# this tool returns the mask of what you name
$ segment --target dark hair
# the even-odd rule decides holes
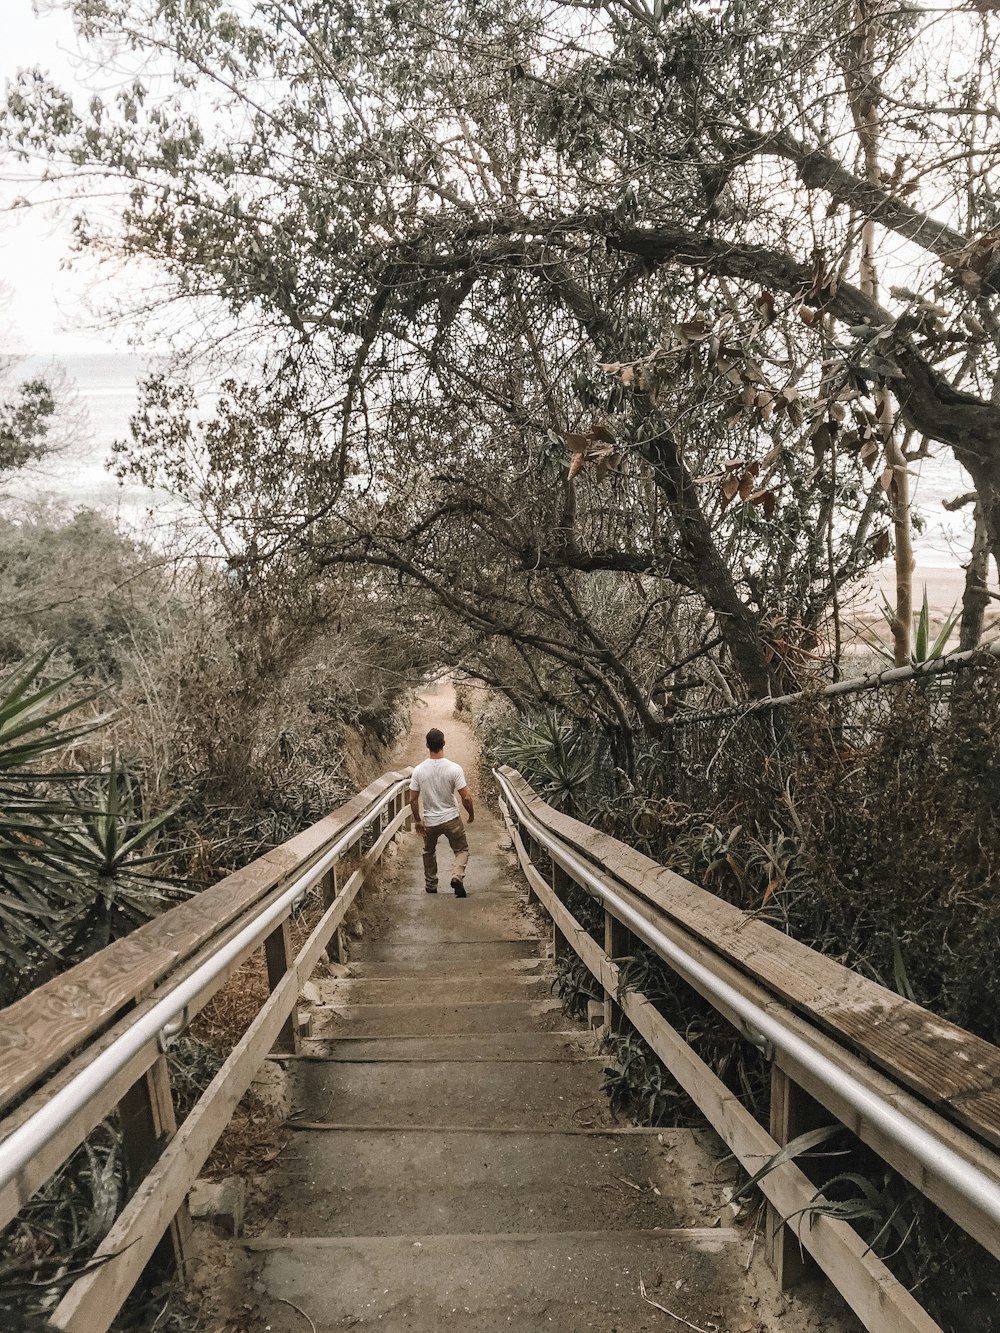
[[[427,748],[432,752],[437,752],[443,749],[445,742],[445,738],[443,732],[439,729],[433,728],[426,734],[426,740]]]

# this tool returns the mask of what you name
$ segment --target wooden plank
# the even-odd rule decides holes
[[[1000,1184],[1000,1167],[993,1153],[822,1031],[807,1022],[677,924],[664,919],[660,911],[623,885],[615,884],[615,890],[636,912],[654,922],[679,948],[759,1007],[776,1015],[792,1033],[843,1070],[846,1075],[904,1114],[907,1118],[953,1150],[990,1179]],[[776,1064],[850,1130],[921,1191],[991,1253],[1000,1259],[1000,1230],[938,1172],[917,1162],[875,1123],[861,1117],[837,1086],[820,1082],[812,1071],[786,1052],[777,1053]],[[715,999],[711,1001],[719,1012],[742,1031],[742,1021],[737,1013]]]
[[[161,1055],[129,1090],[118,1105],[118,1116],[122,1137],[122,1149],[127,1185],[130,1190],[137,1188],[177,1129],[167,1059]],[[178,1211],[152,1257],[151,1264],[161,1276],[185,1276],[194,1251],[191,1219],[185,1202]]]
[[[605,909],[605,954],[612,959],[621,958],[630,954],[635,946],[634,938],[629,930],[609,912]],[[604,996],[606,1025],[610,1033],[619,1033],[627,1029],[627,1021],[617,999],[617,994],[605,988]]]
[[[264,939],[265,961],[269,988],[273,993],[293,962],[291,929],[289,918],[285,917]],[[299,1038],[297,1009],[293,1006],[276,1039],[273,1050],[279,1053],[296,1053],[299,1049]]]
[[[364,868],[356,871],[303,946],[292,965],[224,1063],[94,1254],[94,1266],[68,1290],[50,1320],[52,1327],[70,1333],[105,1333],[143,1270],[160,1237],[184,1201],[189,1190],[297,1000],[302,985],[314,969],[327,942],[363,884]]]
[[[760,1182],[761,1191],[783,1218],[789,1218],[802,1245],[814,1258],[871,1333],[942,1333],[939,1326],[871,1251],[859,1235],[845,1223],[818,1214],[807,1221],[804,1212],[816,1192],[814,1186],[791,1161],[773,1170]],[[748,1171],[754,1173],[779,1150],[779,1146],[645,997],[633,990],[622,995],[622,1009]],[[515,843],[525,874],[532,876],[540,899],[601,985],[617,991],[618,969],[558,900],[542,877],[530,865],[518,838]]]
[[[564,869],[557,864],[553,862],[551,876],[551,885],[553,893],[560,902],[564,902],[568,890],[573,881]],[[553,958],[557,963],[569,950],[569,946],[553,919],[552,932]]]
[[[119,1011],[238,917],[246,913],[277,884],[301,870],[398,778],[388,774],[304,833],[153,920],[0,1012],[0,1108],[10,1103],[93,1034],[113,1019]]]
[[[516,824],[510,808],[501,793],[498,797],[498,804],[508,835],[511,839],[512,845],[516,845]],[[527,899],[529,904],[538,901],[530,881],[527,879]]]
[[[624,883],[781,998],[885,1070],[932,1105],[992,1145],[1000,1148],[1000,1049],[801,944],[614,839],[555,810],[543,802],[513,769],[500,769],[540,823],[574,847],[599,869]]]
[[[817,1118],[818,1105],[777,1065],[771,1065],[769,1128],[772,1139],[783,1147],[800,1135],[827,1122]],[[782,1291],[787,1290],[798,1283],[807,1270],[805,1255],[791,1227],[785,1226],[782,1218],[772,1204],[768,1203],[765,1233],[765,1252]]]
[[[150,1041],[130,1060],[126,1066],[81,1109],[56,1137],[39,1147],[18,1177],[0,1190],[0,1229],[12,1219],[101,1120],[111,1113],[132,1086],[156,1060],[159,1054],[155,1041]],[[3,1121],[3,1132],[5,1136],[25,1122],[61,1088],[75,1076],[162,996],[162,992],[148,995],[133,1009],[74,1058]],[[192,1000],[189,1009],[193,1016],[260,946],[260,938],[250,942],[226,968],[206,984]],[[196,970],[218,949],[244,928],[245,922],[236,919],[220,935],[206,944],[171,976],[171,984],[181,981]],[[257,910],[262,911],[285,890],[280,885],[262,900]]]

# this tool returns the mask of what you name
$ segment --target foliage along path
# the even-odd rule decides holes
[[[419,839],[406,833],[383,901],[390,910],[387,928],[351,945],[350,963],[319,976],[313,1035],[293,1069],[292,1129],[243,1241],[263,1323],[275,1333],[354,1328],[431,1333],[440,1330],[649,1330],[684,1326],[730,1333],[823,1329],[835,1333],[852,1326],[777,1297],[759,1259],[745,1272],[754,1227],[734,1227],[704,1135],[687,1129],[642,1129],[613,1122],[601,1089],[602,1059],[594,1035],[565,1017],[551,992],[550,940],[543,921],[528,907],[505,832],[482,801],[477,801],[466,900],[457,900],[444,886],[436,897],[423,892]],[[439,724],[475,790],[478,754],[468,728],[453,712],[454,693],[446,684],[426,692],[398,764],[418,761],[426,728]]]

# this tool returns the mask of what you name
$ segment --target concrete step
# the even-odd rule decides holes
[[[299,1119],[354,1125],[437,1125],[459,1127],[556,1128],[580,1123],[591,1127],[612,1124],[601,1086],[600,1066],[592,1062],[515,1063],[393,1062],[347,1065],[298,1061],[288,1063],[292,1081],[292,1104]]]
[[[376,962],[350,961],[348,975],[352,979],[379,981],[409,979],[426,976],[433,977],[465,978],[471,982],[483,979],[541,975],[550,961],[537,955],[484,959],[466,958],[467,949],[456,949],[447,953],[425,956],[408,961]]]
[[[557,1031],[565,1028],[566,1020],[557,999],[532,1001],[512,1001],[442,1005],[350,1005],[339,1011],[328,1007],[317,1012],[315,1035],[334,1038],[344,1036],[373,1038],[507,1033],[533,1029],[537,1031]]]
[[[467,900],[489,897],[502,898],[525,897],[524,889],[510,882],[491,882],[484,885],[481,880],[474,881],[470,878],[467,882]],[[385,896],[394,900],[394,907],[398,899],[411,897],[420,900],[428,896],[421,880],[404,883],[398,881],[383,890]],[[447,870],[440,870],[438,896],[448,897],[453,895]]]
[[[382,1333],[526,1333],[544,1329],[552,1333],[658,1333],[682,1326],[642,1299],[640,1276],[650,1297],[696,1328],[719,1327],[737,1328],[745,1321],[734,1305],[732,1292],[739,1289],[740,1250],[736,1231],[718,1228],[607,1233],[577,1232],[258,1240],[244,1242],[256,1274],[260,1311],[273,1333],[302,1333],[302,1311],[320,1333],[377,1328]]]
[[[534,939],[538,937],[537,927],[524,911],[516,895],[480,895],[478,902],[474,894],[465,899],[458,899],[451,892],[428,895],[422,892],[418,895],[401,894],[392,901],[393,934],[411,946],[439,952],[453,944],[499,941],[515,938]]]
[[[711,1169],[690,1130],[664,1129],[657,1134],[637,1135],[466,1131],[374,1133],[370,1130],[295,1131],[266,1179],[265,1213],[269,1234],[340,1236],[529,1231],[636,1230],[682,1226],[723,1206],[721,1185],[709,1202],[702,1198]]]
[[[403,1006],[418,1004],[455,1005],[464,1001],[485,1002],[547,998],[552,996],[552,976],[547,973],[474,978],[443,976],[381,980],[347,978],[318,981],[321,999],[338,1007],[359,1004],[393,1004]]]
[[[445,949],[434,940],[415,943],[395,933],[391,936],[377,940],[367,939],[351,945],[351,967],[372,964],[388,964],[396,966],[415,966],[419,969],[438,969],[443,962],[465,967],[472,962],[518,960],[547,957],[551,947],[550,937],[533,935],[453,941]]]
[[[486,1035],[467,1034],[444,1037],[422,1037],[374,1039],[345,1037],[333,1040],[310,1038],[302,1042],[303,1056],[342,1062],[431,1060],[444,1061],[520,1061],[541,1062],[591,1060],[606,1062],[607,1057],[596,1054],[594,1037],[577,1029],[572,1031],[542,1032],[521,1032]]]

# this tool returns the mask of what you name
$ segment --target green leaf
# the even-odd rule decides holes
[[[777,1168],[800,1157],[809,1154],[810,1150],[829,1140],[841,1131],[843,1127],[839,1123],[811,1130],[796,1137],[776,1153],[746,1182],[736,1190],[732,1196],[732,1202],[747,1197],[757,1183]]]

